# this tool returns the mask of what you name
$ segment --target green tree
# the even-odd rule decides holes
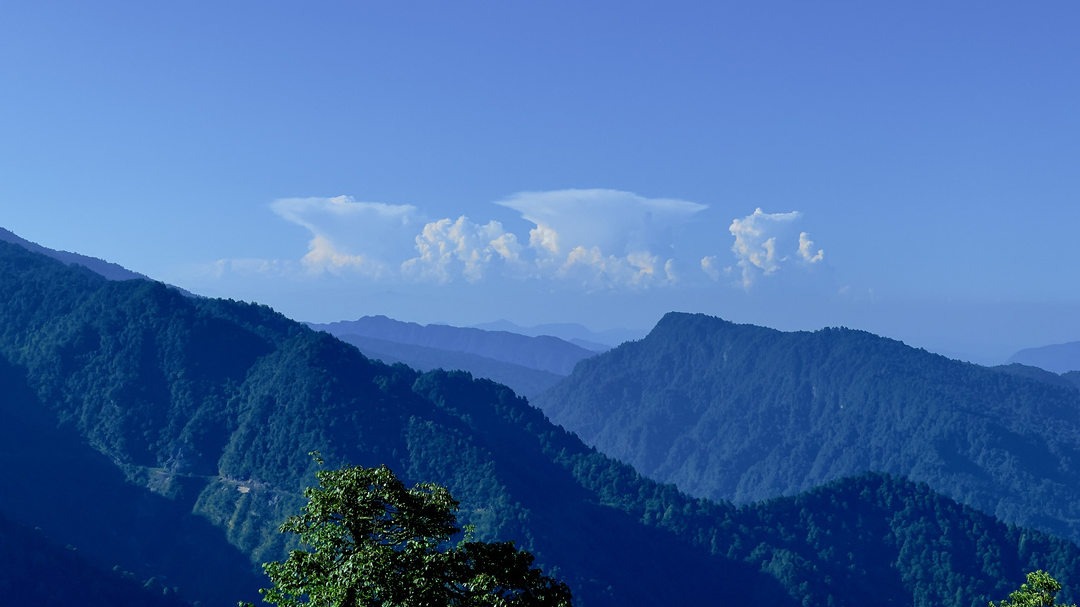
[[[283,607],[433,606],[568,607],[572,601],[568,587],[532,567],[533,555],[515,548],[512,542],[488,543],[463,540],[454,546],[448,540],[462,531],[456,524],[457,503],[445,488],[435,484],[419,484],[409,489],[387,467],[367,468],[351,467],[317,472],[319,485],[304,492],[309,501],[300,514],[289,517],[279,530],[296,534],[311,550],[293,550],[286,561],[266,563],[263,568],[275,586],[261,590],[264,601]]]
[[[1034,607],[1055,606],[1054,595],[1061,590],[1061,584],[1043,570],[1027,573],[1027,583],[1021,585],[1020,589],[1011,593],[1008,599],[996,604],[991,600],[988,607]],[[1070,607],[1076,607],[1075,603]]]

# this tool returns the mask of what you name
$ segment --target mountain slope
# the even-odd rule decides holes
[[[469,353],[433,348],[349,334],[338,336],[342,340],[357,347],[365,356],[389,364],[402,363],[421,372],[435,369],[460,370],[466,371],[477,377],[487,378],[512,388],[518,394],[529,399],[558,383],[564,376]]]
[[[563,376],[568,375],[580,360],[593,356],[594,352],[554,337],[548,336],[531,337],[503,331],[489,331],[473,328],[463,328],[444,325],[423,325],[398,321],[382,316],[373,316],[351,321],[344,321],[326,324],[309,324],[313,329],[325,331],[339,337],[353,335],[450,351],[467,353]]]
[[[136,582],[131,572],[107,571],[99,569],[80,556],[76,548],[69,546],[63,548],[53,545],[41,532],[21,527],[0,515],[0,595],[6,605],[31,605],[43,607],[59,607],[69,605],[93,607],[192,607],[175,594],[175,589],[156,578]]]
[[[582,444],[504,386],[459,372],[424,372],[370,361],[350,345],[287,319],[262,306],[186,298],[159,284],[135,281],[115,282],[0,243],[0,388],[16,397],[3,401],[9,434],[0,453],[0,511],[71,544],[102,566],[126,569],[151,561],[152,573],[212,606],[250,598],[256,583],[212,597],[188,592],[188,580],[202,578],[206,588],[238,570],[229,555],[239,550],[253,563],[283,557],[288,545],[276,529],[285,516],[298,511],[316,467],[307,452],[318,449],[330,464],[388,465],[410,482],[431,481],[448,486],[461,503],[461,522],[475,524],[478,539],[512,540],[534,553],[546,570],[571,584],[578,606],[731,603],[769,605],[862,605],[873,588],[888,589],[881,602],[910,605],[971,605],[1002,596],[1033,562],[1062,580],[1071,598],[1080,582],[1080,551],[1069,542],[1005,525],[904,480],[865,475],[788,500],[742,507],[689,498],[669,485],[660,485]]]
[[[1007,363],[1018,363],[1041,368],[1051,372],[1060,374],[1072,371],[1080,371],[1080,342],[1071,342],[1021,350],[1008,359]]]
[[[830,480],[867,471],[883,471],[926,482],[937,491],[1005,520],[1037,527],[1080,541],[1080,392],[1072,388],[954,361],[863,332],[838,329],[793,333],[733,324],[708,316],[671,313],[646,337],[579,364],[573,375],[533,401],[554,421],[575,432],[587,443],[637,468],[651,478],[674,484],[694,495],[745,502],[803,491]]]

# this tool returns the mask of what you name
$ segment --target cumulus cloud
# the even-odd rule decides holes
[[[715,281],[720,279],[721,275],[724,273],[730,272],[730,268],[725,268],[726,271],[722,271],[718,263],[718,257],[714,255],[715,256],[706,256],[701,261],[702,270],[711,278]]]
[[[740,270],[740,283],[745,288],[750,288],[759,277],[775,274],[785,265],[792,263],[814,264],[822,261],[825,252],[821,249],[813,250],[814,245],[807,232],[801,232],[795,237],[795,224],[803,215],[797,211],[782,213],[765,213],[759,208],[749,216],[733,220],[729,230],[735,240],[731,249],[735,257],[735,264]],[[732,271],[732,267],[720,269],[715,256],[702,258],[702,270],[715,280]]]
[[[406,275],[418,276],[442,283],[450,282],[457,271],[468,281],[475,282],[483,277],[485,271],[494,260],[501,260],[512,264],[520,261],[521,247],[514,234],[506,232],[498,221],[490,221],[484,225],[475,224],[462,215],[455,221],[444,219],[427,223],[420,234],[415,237],[416,249],[420,255],[403,263],[402,268]]]
[[[798,252],[803,261],[810,263],[816,263],[821,261],[824,257],[824,252],[821,248],[815,254],[813,251],[814,242],[810,240],[807,232],[801,232],[799,238],[799,247]]]

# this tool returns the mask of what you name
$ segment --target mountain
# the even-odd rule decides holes
[[[497,321],[475,325],[475,328],[492,331],[501,331],[515,333],[530,336],[554,336],[597,352],[605,351],[624,342],[642,338],[646,332],[629,329],[613,329],[601,332],[594,332],[582,325],[575,323],[553,323],[524,327],[503,319]]]
[[[75,264],[84,266],[110,280],[120,280],[139,279],[150,280],[147,276],[128,270],[117,264],[99,259],[65,251],[59,251],[47,248],[22,238],[3,228],[0,228],[0,241],[19,245],[31,251],[54,258],[68,265]]]
[[[349,334],[337,336],[342,340],[357,347],[365,356],[389,364],[402,363],[420,371],[429,371],[434,369],[465,370],[477,377],[490,379],[513,389],[518,394],[530,399],[559,382],[565,376],[468,353],[427,347]]]
[[[1080,342],[1065,343],[1021,350],[1008,359],[1007,363],[1018,363],[1041,368],[1051,372],[1060,374],[1072,371],[1080,371]]]
[[[100,259],[70,252],[51,249],[42,246],[20,237],[8,230],[0,227],[0,241],[18,245],[32,252],[38,253],[55,259],[67,265],[81,265],[109,280],[130,280],[134,279],[151,280],[147,276],[127,269],[117,264]],[[177,287],[172,287],[188,296],[195,296],[193,294]]]
[[[692,495],[742,503],[801,492],[832,480],[869,471],[886,472],[925,482],[936,491],[1009,522],[1036,527],[1076,541],[1080,539],[1080,390],[1058,382],[955,361],[864,332],[842,329],[789,333],[727,322],[709,316],[671,313],[664,317],[647,337],[582,362],[571,376],[532,401],[552,419],[601,451],[630,464],[650,478],[675,484]]]
[[[0,516],[0,595],[6,605],[32,605],[46,607],[73,605],[92,607],[115,607],[119,605],[139,605],[149,607],[192,607],[177,596],[174,589],[164,585],[161,580],[154,579],[138,582],[127,572],[101,570],[82,558],[73,546],[61,547],[51,544],[41,532],[22,527]]]
[[[1076,381],[1080,376],[1080,372],[1073,372],[1070,374],[1058,374],[1051,372],[1039,367],[1025,365],[1018,363],[1011,363],[1009,364],[990,367],[992,370],[1017,376],[1032,379],[1053,385],[1069,388],[1080,388],[1080,384]]]
[[[533,553],[546,571],[570,584],[578,606],[655,604],[860,605],[867,604],[970,606],[1005,596],[1033,568],[1046,569],[1066,586],[1061,599],[1080,597],[1080,548],[1068,541],[1002,523],[907,479],[868,473],[791,497],[743,506],[692,498],[590,448],[503,386],[462,372],[427,372],[371,361],[354,347],[255,304],[184,297],[162,284],[144,281],[107,281],[98,275],[0,242],[0,455],[0,514],[25,527],[40,527],[55,545],[72,544],[93,566],[131,571],[135,579],[153,579],[208,607],[255,599],[254,564],[283,557],[291,545],[276,529],[286,515],[298,512],[318,466],[307,454],[317,449],[329,464],[388,465],[408,482],[429,481],[446,485],[461,503],[461,523],[474,525],[477,540],[511,540]]]
[[[325,331],[338,337],[359,336],[447,351],[466,353],[562,376],[568,375],[579,361],[594,355],[592,351],[551,336],[530,337],[503,331],[488,331],[472,328],[462,328],[445,325],[422,325],[394,320],[383,316],[371,316],[352,321],[344,321],[325,324],[309,324],[313,329]]]

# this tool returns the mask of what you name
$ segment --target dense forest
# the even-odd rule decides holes
[[[671,483],[696,496],[743,503],[800,492],[829,481],[869,471],[886,472],[925,482],[936,491],[1009,522],[1035,527],[1078,541],[1080,536],[1080,394],[1071,378],[1020,365],[993,369],[955,361],[864,332],[837,328],[791,333],[727,322],[710,316],[669,313],[646,338],[581,362],[570,377],[533,401],[556,422],[575,432],[587,443],[631,465],[649,477]]]
[[[866,473],[791,497],[741,506],[684,495],[585,445],[505,386],[461,372],[427,372],[371,361],[350,345],[286,318],[261,305],[188,297],[158,282],[106,280],[87,271],[0,242],[0,430],[0,513],[24,527],[40,527],[52,548],[70,544],[99,570],[130,571],[129,576],[209,607],[257,599],[257,563],[283,557],[288,545],[276,527],[303,504],[302,490],[313,484],[316,466],[307,453],[318,449],[328,464],[387,465],[409,482],[431,481],[447,486],[461,503],[460,522],[475,525],[477,540],[511,540],[536,555],[539,566],[571,585],[577,606],[677,604],[862,605],[869,601],[909,605],[981,606],[1017,587],[1028,570],[1045,569],[1064,584],[1063,601],[1080,596],[1080,549],[1069,541],[1005,524],[901,477]],[[26,582],[0,572],[0,589]],[[19,558],[3,543],[0,559]]]

